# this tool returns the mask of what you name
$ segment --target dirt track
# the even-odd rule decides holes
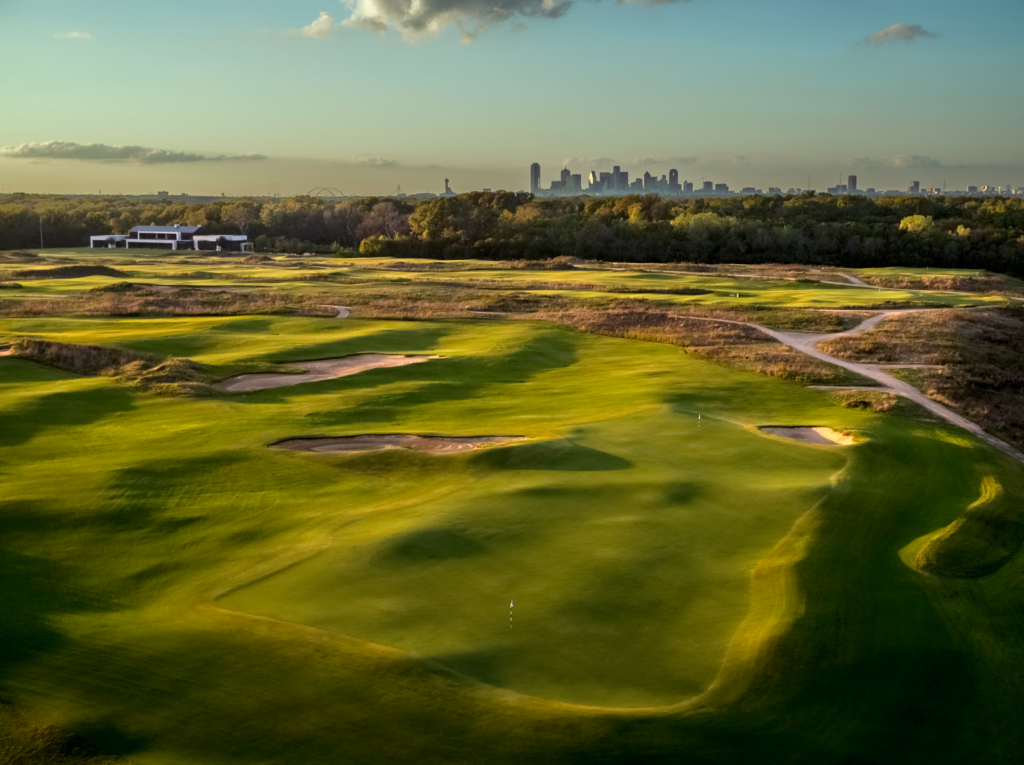
[[[818,350],[816,345],[829,339],[860,334],[873,328],[890,316],[908,311],[891,310],[882,312],[869,318],[852,329],[843,332],[827,334],[813,334],[775,331],[756,324],[748,324],[782,343],[817,359],[840,367],[878,382],[887,390],[915,402],[939,417],[970,432],[998,449],[1024,463],[1024,454],[989,433],[973,422],[929,398],[919,390],[883,371],[884,365],[863,364],[835,358]],[[917,311],[930,309],[909,309]]]

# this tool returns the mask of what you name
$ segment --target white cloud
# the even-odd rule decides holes
[[[906,154],[900,154],[890,157],[875,158],[867,157],[856,158],[846,163],[849,167],[881,167],[904,168],[939,168],[943,166],[940,161],[924,155]]]
[[[56,33],[54,36],[59,39],[94,39],[91,34],[84,32],[70,32],[68,33]]]
[[[358,166],[375,168],[394,167],[399,163],[395,160],[388,159],[366,155],[353,155],[351,163]]]
[[[139,164],[162,164],[184,162],[222,161],[249,161],[266,159],[264,155],[257,154],[208,156],[139,146],[128,146],[97,144],[80,144],[72,142],[51,141],[39,143],[24,143],[20,145],[0,148],[0,157],[19,159],[41,159],[68,160],[84,162],[133,162]]]
[[[863,42],[867,45],[878,47],[888,43],[912,43],[919,38],[937,38],[936,34],[926,30],[920,25],[910,25],[898,23],[869,35]]]
[[[305,37],[318,39],[326,37],[332,34],[334,30],[334,18],[332,14],[323,10],[316,19],[308,25],[299,30],[298,34]]]

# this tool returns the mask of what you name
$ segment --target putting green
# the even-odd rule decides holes
[[[650,706],[673,703],[698,694],[714,679],[730,637],[749,607],[748,572],[822,495],[831,475],[846,462],[841,455],[768,440],[734,423],[659,410],[572,429],[563,438],[487,450],[468,460],[468,465],[488,467],[487,473],[470,482],[457,481],[445,496],[355,518],[334,536],[331,548],[221,600],[218,605],[344,633],[408,650],[491,684],[542,697],[605,706]],[[511,625],[507,611],[512,596],[517,600]],[[332,463],[344,472],[346,461]]]

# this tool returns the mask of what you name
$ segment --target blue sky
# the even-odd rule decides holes
[[[119,0],[0,0],[0,65],[4,74],[0,148],[0,190],[68,192],[302,193],[315,186],[335,186],[350,194],[440,190],[447,176],[455,189],[526,187],[529,162],[540,161],[546,183],[568,159],[574,172],[608,169],[612,160],[633,172],[679,170],[682,178],[758,186],[823,188],[854,172],[863,187],[904,188],[914,179],[927,186],[1024,185],[1024,87],[1018,73],[1024,4],[1018,0],[967,3],[942,0],[788,0],[700,0],[654,5],[583,0],[502,0],[504,7],[536,12],[497,23],[486,0],[417,0],[431,25],[419,38],[387,11],[410,0],[205,0],[180,0],[174,4]],[[119,156],[41,145],[51,142],[152,148],[167,154]],[[872,46],[863,41],[896,23],[921,29],[911,42],[894,33]],[[327,34],[315,38],[298,33],[325,12],[334,17]],[[342,23],[352,17],[389,28],[382,34]],[[459,31],[489,27],[466,45]],[[200,160],[253,154],[263,158]]]

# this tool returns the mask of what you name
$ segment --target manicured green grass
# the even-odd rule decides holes
[[[145,763],[319,763],[1018,762],[1024,750],[1017,714],[1024,705],[1024,566],[1020,555],[981,580],[923,576],[899,558],[906,545],[953,522],[980,494],[987,475],[1013,490],[1023,470],[964,434],[926,421],[840,408],[827,393],[702,362],[671,346],[586,335],[542,323],[384,322],[258,316],[150,319],[67,318],[0,320],[0,338],[27,335],[193,358],[224,369],[249,360],[290,361],[368,352],[439,354],[427,363],[269,391],[204,399],[171,399],[135,393],[106,378],[78,378],[24,361],[0,357],[0,577],[13,585],[0,589],[0,683],[34,719],[82,733],[103,747]],[[443,457],[400,451],[361,455],[308,454],[265,448],[282,437],[364,433],[525,434],[531,442]],[[827,425],[866,437],[857,447],[814,447],[762,436],[745,425]],[[504,609],[516,597],[512,630]]]

